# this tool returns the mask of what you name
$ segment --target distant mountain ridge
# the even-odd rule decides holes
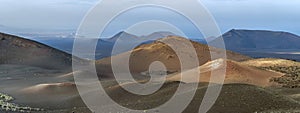
[[[233,29],[229,31],[222,35],[224,41],[226,45],[226,48],[230,50],[250,49],[300,49],[300,37],[294,34],[286,32],[273,31],[259,30],[239,30]],[[218,40],[220,37],[219,38],[214,40]]]
[[[300,51],[300,37],[296,35],[291,33],[278,31],[256,30],[252,30],[232,29],[222,35],[227,50],[229,50],[243,54],[249,56],[256,58],[263,58],[267,57],[288,59],[300,61],[300,58],[298,54],[277,54],[280,53],[294,53]],[[115,35],[110,38],[102,38],[98,40],[98,44],[96,48],[96,59],[100,59],[108,57],[125,52],[129,51],[131,50],[127,48],[123,48],[119,50],[114,54],[111,53],[116,41],[118,40],[122,46],[130,45],[134,44],[135,45],[149,44],[155,40],[151,40],[143,42],[142,40],[147,39],[154,39],[161,38],[169,36],[177,36],[170,32],[166,32],[164,31],[160,32],[156,32],[148,35],[142,36],[138,36],[122,31]],[[53,38],[49,37],[47,40],[41,39],[35,39],[38,41],[46,44],[69,53],[71,54],[72,52],[74,38]],[[206,44],[206,41],[213,43],[217,42],[221,37],[210,37],[206,40],[193,40],[200,43]],[[218,44],[212,44],[217,46],[218,48]],[[89,54],[88,52],[83,54]]]
[[[128,33],[124,31],[122,31],[118,33],[110,38],[106,39],[101,39],[103,40],[114,43],[115,42],[120,39],[121,40],[131,40],[139,37]]]
[[[300,61],[300,58],[298,54],[289,54],[291,53],[295,53],[299,51],[300,51],[300,36],[291,33],[279,31],[256,30],[239,30],[233,29],[222,35],[223,39],[227,50],[229,50],[247,55],[256,58],[263,58],[267,57],[274,58],[281,58],[295,60]],[[222,38],[220,37],[210,42],[211,43],[217,46],[216,42]],[[284,54],[278,54],[280,53],[286,53]]]
[[[119,54],[124,52],[131,51],[127,48],[123,48],[119,50],[115,51],[115,54],[112,54],[112,50],[116,42],[118,41],[118,44],[122,44],[122,46],[131,45],[138,45],[150,43],[154,41],[154,39],[156,39],[166,37],[171,35],[174,36],[176,35],[170,32],[155,32],[151,34],[143,36],[139,36],[133,35],[124,31],[122,31],[109,38],[91,39],[89,40],[94,40],[98,42],[97,45],[96,50],[96,54],[95,59],[101,59],[106,57],[110,57],[112,55]],[[72,53],[73,45],[75,38],[53,38],[49,37],[49,38],[40,39],[36,38],[35,40],[51,46],[71,54]],[[84,52],[81,54],[90,54],[88,53],[84,53]],[[151,39],[149,40],[146,39]],[[143,40],[148,40],[146,41]]]
[[[169,36],[177,36],[177,35],[171,32],[166,31],[163,31],[159,32],[155,32],[147,35],[141,36],[139,37],[144,38],[153,39],[157,38],[161,38]]]

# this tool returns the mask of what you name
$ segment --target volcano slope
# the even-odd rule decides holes
[[[285,95],[298,101],[300,100],[300,86],[299,88],[300,82],[300,63],[295,61],[287,60],[283,59],[267,58],[262,58],[260,59],[254,59],[242,62],[240,63],[251,66],[265,70],[269,70],[279,72],[283,74],[284,74],[284,76],[277,78],[273,78],[272,81],[277,83],[281,85],[281,87],[272,88],[275,90],[279,93]]]
[[[215,103],[212,107],[207,113],[237,113],[252,113],[256,112],[260,113],[281,112],[288,112],[295,113],[300,110],[300,104],[293,99],[279,93],[273,89],[265,88],[253,85],[230,83],[232,84],[225,84],[222,89]],[[104,84],[110,84],[109,87],[104,86],[106,92],[113,101],[117,103],[113,104],[107,104],[103,110],[104,113],[108,109],[110,110],[106,112],[131,112],[129,111],[120,111],[116,109],[109,107],[116,104],[134,110],[142,110],[142,112],[153,113],[165,113],[156,108],[169,101],[174,95],[181,96],[190,94],[194,93],[191,90],[195,84],[198,84],[198,88],[195,88],[196,92],[192,99],[191,103],[183,110],[183,113],[199,113],[199,107],[207,90],[208,87],[214,88],[217,84],[211,85],[213,86],[208,86],[207,83],[186,83],[182,84],[179,82],[167,82],[161,87],[159,91],[149,95],[136,95],[129,92],[122,88],[125,86],[130,87],[134,87],[135,83],[131,84],[119,85],[120,84],[112,85],[117,81],[109,81],[100,81]],[[63,113],[78,112],[91,113],[87,107],[79,107],[75,108],[64,109],[50,110],[46,112],[53,113],[59,112]],[[180,83],[185,90],[175,93]],[[148,87],[160,87],[156,84],[153,84]]]
[[[0,33],[0,93],[8,94],[14,98],[14,100],[7,101],[6,103],[13,101],[10,103],[16,103],[14,108],[8,108],[6,105],[5,109],[0,108],[0,112],[10,112],[14,111],[21,112],[31,112],[30,109],[21,108],[23,106],[28,106],[33,108],[50,109],[56,109],[69,107],[76,107],[76,103],[69,102],[67,101],[72,101],[74,97],[78,96],[76,88],[72,78],[60,78],[58,77],[72,72],[72,55],[63,52],[51,47],[38,42],[12,35]],[[73,61],[82,61],[78,58],[74,58]],[[17,110],[16,106],[21,107]],[[76,98],[76,99],[80,100],[80,98]]]
[[[38,42],[7,34],[1,33],[0,34],[0,64],[8,64],[27,65],[51,69],[55,69],[66,70],[66,68],[70,68],[72,63],[72,57],[71,55],[58,50],[51,47]]]
[[[250,60],[242,62],[244,64],[259,68],[266,70],[270,70],[282,73],[285,75],[279,78],[273,78],[273,81],[278,83],[282,85],[283,87],[294,88],[300,88],[300,63],[298,62],[288,60],[280,59],[268,58],[264,58],[262,59],[258,59]]]
[[[184,79],[187,81],[182,81],[181,78],[181,73],[171,76],[168,79],[172,81],[179,81],[188,83],[195,82],[210,82],[211,77],[214,76],[218,76],[217,79],[221,79],[224,78],[224,84],[233,83],[250,84],[263,87],[269,86],[276,85],[274,82],[270,82],[272,78],[278,78],[282,76],[283,76],[283,74],[278,72],[270,71],[248,66],[235,61],[222,59],[216,59],[218,60],[211,61],[199,67],[195,68],[195,70],[200,70],[200,75],[192,73],[196,71],[192,71],[190,70],[182,73],[187,73],[188,77],[188,78]],[[212,82],[218,83],[222,84],[222,80],[212,80]],[[199,78],[200,79],[195,79],[195,78]],[[221,81],[219,82],[216,81]]]
[[[213,60],[210,53],[212,53],[216,55],[220,55],[227,54],[227,58],[236,61],[242,61],[247,60],[251,58],[237,53],[207,46],[207,45],[202,44],[192,41],[188,40],[188,39],[176,36],[168,36],[168,37],[160,39],[154,42],[149,44],[145,44],[137,47],[131,51],[127,52],[107,58],[96,61],[96,65],[98,74],[104,78],[111,76],[112,71],[111,66],[112,66],[111,61],[112,59],[120,65],[118,68],[125,68],[129,65],[131,73],[139,73],[147,71],[152,62],[158,61],[164,64],[166,71],[171,72],[181,72],[181,64],[183,60],[193,62],[195,62],[194,59],[198,59],[199,66],[204,64],[209,61]],[[191,42],[192,48],[196,51],[196,56],[189,53],[191,48],[189,46]],[[126,56],[130,56],[129,64],[124,64],[126,60]],[[178,54],[183,54],[186,56],[179,60]],[[184,70],[193,69],[192,68],[190,68]]]
[[[157,107],[170,99],[180,83],[184,85],[186,90],[179,93],[182,94],[191,93],[191,84],[199,84],[196,95],[184,112],[189,113],[197,113],[201,102],[208,86],[207,83],[211,75],[211,71],[215,71],[217,72],[223,68],[227,69],[225,80],[225,85],[224,85],[220,95],[212,108],[209,112],[212,113],[228,113],[239,112],[243,113],[264,112],[295,112],[300,109],[299,102],[296,100],[282,93],[278,93],[277,89],[282,88],[275,82],[270,81],[271,78],[275,77],[277,78],[283,76],[283,73],[277,72],[270,70],[266,70],[251,66],[240,62],[251,58],[235,53],[228,51],[226,51],[228,59],[211,59],[209,55],[209,49],[213,52],[218,53],[219,49],[213,48],[193,42],[192,43],[196,50],[199,61],[200,67],[195,67],[190,69],[199,69],[201,73],[200,80],[191,75],[190,80],[192,81],[181,81],[180,74],[190,71],[188,70],[180,71],[180,63],[178,58],[173,50],[165,44],[159,41],[154,42],[149,44],[145,44],[135,48],[134,50],[108,58],[100,60],[96,62],[97,70],[101,77],[109,77],[111,76],[106,74],[112,73],[110,67],[111,58],[120,63],[124,63],[126,55],[130,54],[130,58],[129,67],[132,73],[140,73],[148,70],[150,64],[155,61],[160,61],[167,67],[167,71],[174,73],[167,76],[168,82],[158,91],[153,94],[144,96],[132,94],[121,87],[135,87],[135,83],[130,83],[118,84],[113,81],[108,82],[109,80],[102,79],[101,83],[104,85],[108,83],[110,87],[105,88],[107,94],[118,104],[131,109],[148,109]],[[166,38],[164,38],[159,40],[174,42],[181,42],[182,45],[176,45],[184,48],[185,45],[182,40],[186,40],[185,38],[171,36]],[[158,108],[157,110],[145,110],[145,112],[161,112]],[[153,83],[153,86],[149,86],[148,88],[155,87],[160,87]],[[118,111],[110,111],[114,113]],[[223,67],[227,64],[227,67]]]
[[[14,52],[2,54],[1,61],[7,61],[0,65],[0,85],[1,93],[6,94],[15,98],[12,102],[25,106],[29,106],[33,108],[40,108],[44,111],[35,111],[39,113],[67,113],[78,112],[89,113],[91,112],[83,102],[76,88],[79,84],[75,85],[72,74],[81,72],[74,72],[66,71],[70,64],[68,59],[72,57],[67,54],[59,52],[52,48],[42,44],[28,40],[12,36],[14,38],[5,38],[4,41],[13,40],[22,41],[16,45],[14,43],[0,42],[5,44],[0,46],[5,48]],[[235,112],[242,113],[265,112],[272,111],[294,112],[299,109],[299,103],[290,95],[279,92],[278,88],[261,87],[260,84],[248,85],[234,82],[234,83],[229,82],[224,85],[220,95],[214,105],[209,111],[211,113],[230,113]],[[198,82],[185,83],[177,80],[169,80],[156,92],[152,94],[143,96],[130,93],[122,88],[124,86],[131,87],[135,87],[136,83],[117,84],[116,80],[109,80],[103,79],[100,81],[105,91],[102,95],[109,95],[112,100],[125,107],[133,109],[141,109],[145,112],[150,112],[161,113],[159,109],[152,111],[147,109],[159,106],[169,100],[174,95],[183,95],[191,93],[191,85],[198,84],[196,93],[192,101],[184,111],[186,113],[197,113],[203,97],[208,87],[207,83],[202,81]],[[155,42],[150,44],[142,45],[133,50],[134,54],[131,55],[131,68],[133,72],[139,73],[144,71],[148,68],[147,64],[157,60],[161,60],[168,65],[167,67],[176,74],[180,66],[178,66],[179,62],[177,56],[173,56],[174,52],[167,46],[159,42]],[[213,62],[218,61],[214,59],[210,59],[206,53],[208,53],[208,48],[207,46],[192,42],[198,55],[200,67],[203,70],[208,69],[207,73],[211,70]],[[237,61],[243,61],[251,58],[227,51],[230,60],[223,60],[231,63],[234,67],[238,67],[242,69],[248,69],[244,73],[254,70],[255,74],[262,72],[268,74],[272,72],[265,70],[258,71],[255,67],[242,66]],[[53,50],[46,56],[40,55],[36,55],[32,60],[28,54],[32,51]],[[110,66],[109,62],[105,60],[97,61],[97,66]],[[169,37],[161,40],[169,40],[182,42],[183,38],[173,37]],[[174,94],[179,84],[183,85],[185,90],[176,94]],[[6,55],[21,55],[13,59],[9,59]],[[89,92],[81,92],[83,95],[91,93],[97,89],[89,89]],[[23,55],[24,57],[21,62],[14,61]],[[148,87],[159,87],[155,82]],[[116,58],[120,58],[122,64],[122,57],[117,54]],[[88,75],[80,75],[89,80]],[[213,52],[218,53],[219,49],[213,49]],[[10,111],[3,111],[1,108],[0,112],[12,112]],[[4,49],[0,52],[9,52]],[[112,110],[108,112],[121,112]],[[69,63],[62,63],[66,60]],[[104,72],[110,72],[104,69]],[[104,106],[108,108],[110,105]],[[212,87],[219,84],[214,84]],[[164,61],[168,59],[171,61]],[[146,58],[150,55],[149,59]],[[23,46],[17,46],[21,44]],[[92,85],[97,83],[91,83]],[[28,111],[34,113],[34,111]],[[31,45],[32,43],[36,46]]]
[[[296,101],[283,95],[278,94],[278,93],[268,89],[252,85],[240,84],[225,84],[222,89],[220,94],[214,105],[212,107],[208,112],[211,113],[231,113],[236,112],[249,113],[269,111],[287,111],[294,112],[300,109],[299,102]],[[152,110],[145,110],[145,112],[152,113],[161,113],[160,109],[155,109],[169,100],[175,95],[185,95],[191,93],[193,83],[180,84],[187,90],[174,94],[175,93],[180,82],[167,82],[162,86],[160,90],[152,94],[148,95],[136,95],[129,92],[125,90],[119,85],[114,86],[105,88],[108,95],[118,104],[131,109],[139,110],[150,109],[155,108]],[[198,83],[198,88],[196,89],[196,93],[188,107],[182,112],[187,113],[198,113],[199,107],[203,99],[205,93],[208,87],[206,83]],[[125,84],[129,87],[134,87],[134,84]],[[155,83],[148,87],[158,87]],[[110,112],[119,112],[119,111],[111,109],[110,108]],[[110,105],[108,105],[107,108],[108,110]],[[214,85],[209,87],[215,87]]]

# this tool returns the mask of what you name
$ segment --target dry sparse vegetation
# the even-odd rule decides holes
[[[298,66],[291,66],[287,67],[277,66],[271,66],[267,67],[260,67],[261,69],[277,71],[278,72],[284,73],[285,75],[281,77],[277,78],[272,78],[271,81],[276,82],[282,85],[284,86],[282,87],[293,88],[300,88],[300,67]]]
[[[0,111],[5,111],[9,112],[7,111],[14,112],[23,112],[38,111],[43,111],[43,109],[37,108],[26,107],[17,105],[18,104],[10,103],[10,101],[14,100],[14,98],[6,94],[0,93]]]

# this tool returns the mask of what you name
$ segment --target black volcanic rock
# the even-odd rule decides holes
[[[66,68],[70,69],[72,64],[72,57],[71,55],[51,47],[40,43],[35,41],[30,40],[8,34],[0,33],[0,64],[9,64],[26,65],[45,68],[50,69],[60,69],[65,70]]]

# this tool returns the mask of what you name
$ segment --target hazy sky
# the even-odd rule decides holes
[[[220,26],[222,33],[234,28],[239,29],[260,29],[286,31],[300,35],[300,0],[225,0],[200,0],[209,10],[215,18]],[[67,29],[74,30],[77,28],[84,16],[88,11],[91,8],[96,4],[98,0],[0,0],[0,27],[14,28],[19,29],[29,29],[33,31],[46,30],[63,30]],[[123,15],[127,20],[131,20],[140,17],[138,16],[144,14],[141,12],[152,11],[152,9],[140,9],[143,11],[133,11],[131,15],[130,13]],[[114,24],[121,26],[114,27],[109,33],[113,34],[122,28],[124,28],[124,20]],[[177,16],[157,9],[155,15],[160,15],[161,17],[168,16]],[[183,29],[190,29],[186,32],[197,32],[192,30],[193,28],[188,27],[186,22],[177,22],[178,26],[186,27]]]

